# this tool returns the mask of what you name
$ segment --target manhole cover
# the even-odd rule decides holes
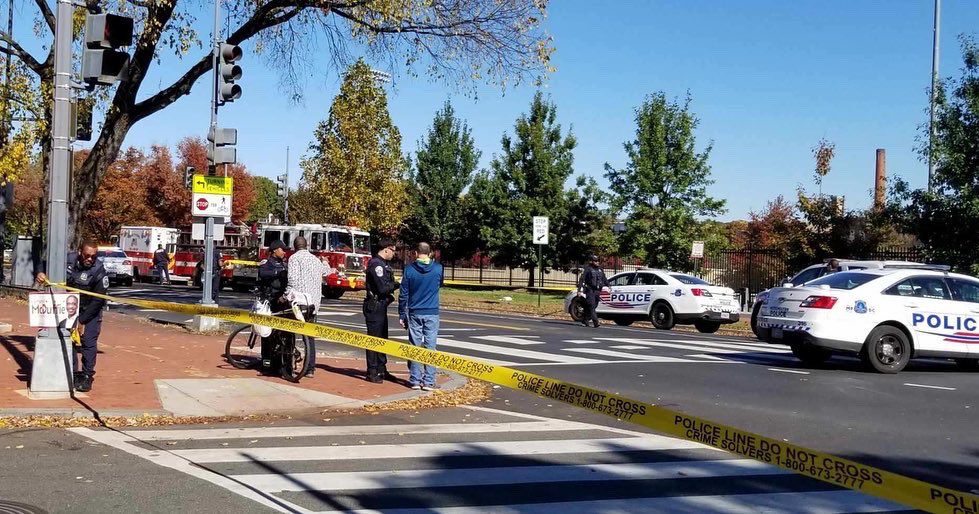
[[[47,514],[47,512],[38,507],[20,503],[2,500],[0,500],[0,514]]]

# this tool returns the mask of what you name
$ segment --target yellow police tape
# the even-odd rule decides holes
[[[882,498],[933,513],[962,514],[979,514],[979,496],[939,486],[874,467],[733,427],[603,391],[469,358],[309,322],[252,313],[245,310],[117,297],[97,294],[57,284],[62,288],[119,303],[192,315],[202,315],[245,324],[257,324],[383,353],[453,371],[460,374],[510,388],[530,392],[548,399],[623,420],[686,440],[697,442],[846,488]]]

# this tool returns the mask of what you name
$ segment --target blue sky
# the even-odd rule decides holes
[[[781,193],[792,199],[799,184],[813,190],[811,148],[823,137],[835,143],[837,155],[822,191],[846,196],[848,208],[863,208],[870,204],[876,148],[886,148],[889,176],[901,175],[917,187],[925,185],[927,169],[915,150],[920,124],[927,122],[927,92],[931,64],[932,0],[820,0],[787,2],[775,0],[643,0],[610,2],[598,10],[594,1],[552,0],[546,25],[557,48],[553,64],[558,68],[543,89],[558,106],[558,119],[580,141],[575,153],[576,174],[602,178],[604,162],[619,168],[626,163],[622,143],[634,136],[634,110],[646,94],[661,90],[671,97],[692,96],[692,109],[701,120],[697,135],[701,147],[712,140],[713,196],[727,199],[728,211],[721,220],[743,218]],[[343,72],[323,65],[309,75],[302,105],[289,104],[273,71],[246,50],[242,99],[221,110],[221,126],[239,128],[238,158],[256,174],[273,176],[284,171],[287,145],[291,147],[290,172],[294,184],[315,125],[326,116]],[[479,87],[476,100],[461,94],[453,87],[401,74],[388,89],[391,114],[402,133],[404,150],[413,153],[436,111],[448,97],[471,127],[485,167],[499,149],[501,136],[528,107],[535,89],[529,85],[501,92],[496,86]],[[205,134],[209,123],[207,77],[197,83],[192,94],[132,128],[126,145],[173,144],[186,135]],[[943,0],[941,76],[957,75],[961,65],[958,34],[979,32],[979,7],[974,0]],[[166,57],[144,84],[144,93],[172,81],[187,65]],[[201,32],[207,38],[207,16],[203,16]]]

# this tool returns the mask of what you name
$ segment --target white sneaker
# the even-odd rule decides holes
[[[423,388],[421,385],[417,384],[412,384],[411,387],[412,390],[422,390]]]
[[[438,390],[441,388],[437,385],[432,384],[434,385],[424,385],[420,387],[424,391],[433,391]]]

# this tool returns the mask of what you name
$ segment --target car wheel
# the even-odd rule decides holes
[[[823,348],[803,343],[796,343],[791,345],[792,352],[799,360],[805,364],[814,366],[822,364],[832,356],[832,352]]]
[[[630,319],[625,319],[619,318],[613,320],[616,325],[623,326],[629,326],[633,324],[634,320]]]
[[[702,333],[714,333],[718,331],[721,325],[719,322],[707,321],[703,320],[699,320],[694,323],[697,330]]]
[[[751,330],[757,338],[762,339],[761,335],[758,328],[757,323],[758,318],[760,311],[761,303],[757,303],[752,310],[750,321]]]
[[[585,306],[584,299],[580,297],[573,299],[569,307],[569,314],[573,321],[580,323],[584,321],[585,317]]]
[[[911,345],[906,334],[901,330],[893,326],[883,325],[873,330],[868,337],[861,352],[861,358],[866,366],[876,372],[892,374],[897,373],[904,369],[911,357]]]
[[[673,328],[675,324],[675,317],[672,309],[668,303],[660,301],[651,307],[650,318],[651,322],[655,328],[663,330],[669,330]]]
[[[966,359],[960,358],[955,360],[956,364],[963,369],[969,371],[974,371],[979,370],[979,359]]]
[[[345,291],[339,288],[334,288],[324,288],[323,295],[328,299],[334,300],[338,299],[342,297]]]

